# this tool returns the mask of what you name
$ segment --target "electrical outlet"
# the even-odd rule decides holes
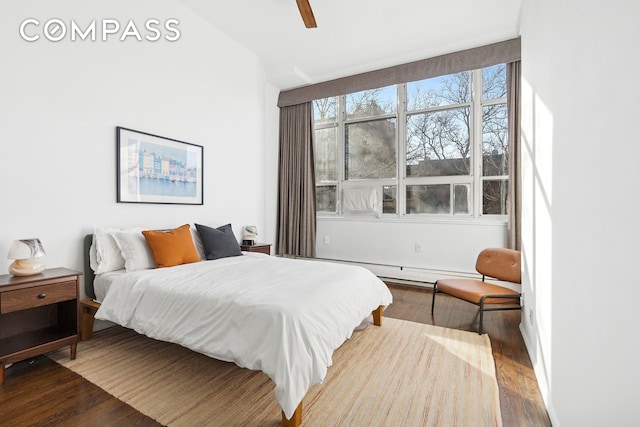
[[[324,244],[330,244],[330,236],[324,236]]]
[[[415,243],[415,252],[421,252],[421,244],[419,243]]]

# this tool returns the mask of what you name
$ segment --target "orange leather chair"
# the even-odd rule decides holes
[[[521,251],[503,248],[489,248],[483,250],[478,256],[476,263],[476,271],[482,275],[482,280],[472,279],[442,279],[435,282],[433,292],[431,314],[433,315],[436,295],[439,291],[479,306],[479,322],[478,333],[482,334],[484,311],[511,310],[521,309],[520,300],[521,294],[509,288],[485,281],[486,277],[519,284],[521,283]]]

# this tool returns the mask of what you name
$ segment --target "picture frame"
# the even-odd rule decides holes
[[[117,155],[117,203],[143,203],[164,204],[203,205],[203,146],[118,126],[116,129]]]

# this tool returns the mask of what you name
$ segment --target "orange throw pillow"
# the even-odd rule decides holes
[[[200,261],[200,257],[193,242],[189,223],[180,227],[166,231],[147,230],[142,232],[149,246],[157,267],[167,267]]]

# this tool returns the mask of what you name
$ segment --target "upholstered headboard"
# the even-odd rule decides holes
[[[93,242],[93,234],[89,234],[84,236],[83,245],[84,267],[84,286],[85,292],[88,298],[95,298],[94,283],[95,274],[90,265],[90,249]]]

